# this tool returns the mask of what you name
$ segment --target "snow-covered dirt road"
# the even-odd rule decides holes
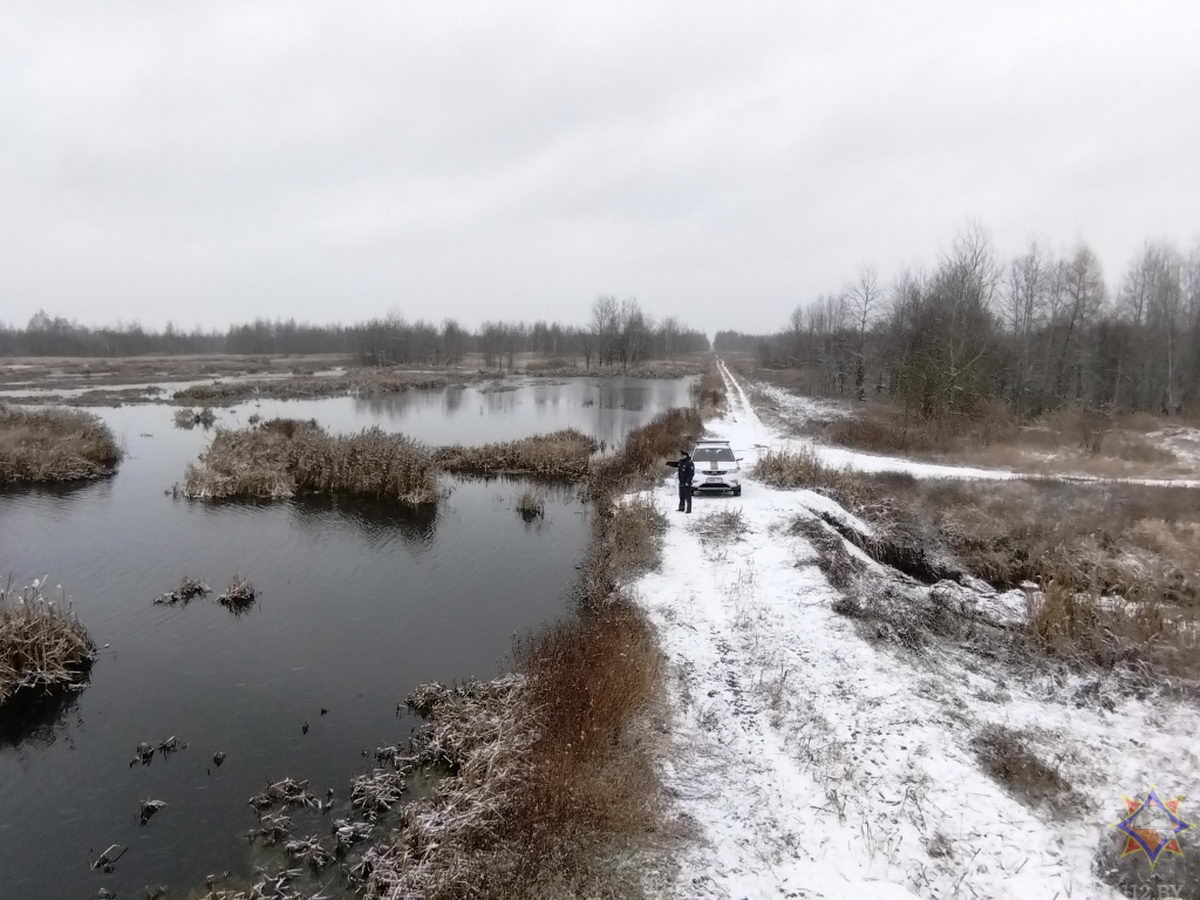
[[[669,662],[669,693],[676,712],[663,774],[675,816],[694,830],[670,896],[847,898],[851,900],[918,897],[1089,898],[1115,896],[1094,874],[1093,862],[1122,810],[1121,795],[1143,791],[1150,781],[1188,794],[1200,762],[1189,736],[1200,732],[1200,719],[1193,710],[1121,700],[1112,711],[1063,705],[1076,683],[1016,683],[960,654],[918,656],[864,640],[851,621],[832,610],[837,595],[816,564],[818,550],[788,528],[795,516],[837,505],[809,491],[779,491],[747,478],[742,498],[696,497],[692,516],[675,512],[675,486],[665,477],[653,500],[670,517],[661,569],[637,581],[634,590],[655,626]],[[1045,757],[1058,759],[1078,798],[1064,809],[1032,809],[1010,796],[981,770],[969,741],[989,722],[1032,731]],[[737,380],[721,365],[730,409],[709,431],[730,441],[748,470],[763,449],[786,443],[759,420]],[[695,526],[702,517],[730,506],[741,510],[748,530],[735,541],[705,541]]]

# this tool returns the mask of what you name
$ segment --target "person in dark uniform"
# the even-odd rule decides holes
[[[694,476],[694,464],[689,454],[685,451],[681,451],[681,458],[676,461],[668,461],[667,465],[678,469],[679,495],[679,506],[677,511],[691,513],[692,497],[693,489],[692,484]]]

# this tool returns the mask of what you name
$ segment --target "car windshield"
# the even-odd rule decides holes
[[[731,449],[727,447],[704,447],[695,449],[693,457],[695,462],[731,462],[736,460]]]

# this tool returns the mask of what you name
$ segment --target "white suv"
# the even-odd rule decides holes
[[[728,441],[714,440],[701,440],[696,443],[692,456],[695,469],[693,485],[696,492],[712,490],[729,491],[735,496],[741,496],[741,477],[740,458],[735,457]]]

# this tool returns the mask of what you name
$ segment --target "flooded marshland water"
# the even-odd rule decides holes
[[[102,886],[122,897],[140,897],[146,884],[167,883],[180,898],[226,868],[248,875],[255,864],[278,864],[281,854],[248,844],[243,835],[256,821],[246,801],[268,781],[287,776],[309,780],[318,797],[334,787],[337,806],[314,830],[325,831],[331,818],[347,815],[350,778],[372,766],[361,752],[405,738],[418,720],[396,706],[419,681],[490,677],[503,663],[515,636],[570,612],[569,595],[589,532],[588,511],[570,486],[548,487],[544,517],[526,523],[514,509],[522,482],[445,480],[450,494],[433,510],[345,498],[302,499],[266,504],[201,504],[164,494],[203,449],[209,435],[172,427],[173,407],[150,405],[96,410],[128,451],[113,479],[68,489],[27,489],[0,494],[0,567],[21,584],[43,575],[63,586],[100,650],[87,688],[59,702],[0,711],[0,898],[94,897]],[[313,417],[332,430],[351,431],[373,424],[432,443],[483,443],[575,426],[611,444],[664,409],[689,403],[689,381],[578,380],[561,383],[518,381],[515,389],[457,388],[378,397],[250,403],[219,413],[218,424],[243,425],[251,415]],[[213,599],[235,573],[249,576],[263,593],[247,614],[235,616]],[[215,593],[183,607],[151,603],[186,575],[205,579]],[[145,766],[128,764],[139,742],[157,743],[172,735],[188,747]],[[90,870],[90,861],[113,842],[130,847],[111,875]],[[138,803],[152,796],[169,804],[144,827],[138,824]],[[211,759],[218,750],[228,754],[220,768]]]

